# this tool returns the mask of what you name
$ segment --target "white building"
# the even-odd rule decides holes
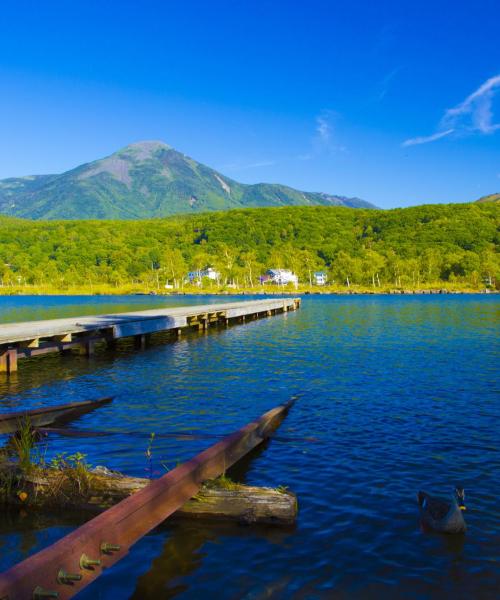
[[[197,282],[199,286],[203,278],[207,278],[213,281],[220,281],[220,273],[210,266],[205,268],[197,271],[193,271],[188,273],[187,278],[190,283]]]
[[[313,275],[314,284],[320,286],[324,285],[327,283],[328,277],[327,273],[323,271],[319,271],[321,272],[315,272]]]
[[[261,277],[261,283],[273,283],[277,285],[282,285],[293,284],[296,286],[298,283],[298,277],[291,270],[281,269],[269,269],[263,277]]]

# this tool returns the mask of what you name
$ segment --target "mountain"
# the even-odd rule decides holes
[[[500,193],[494,193],[480,198],[475,202],[481,203],[488,202],[492,202],[499,203],[500,201]]]
[[[262,184],[248,185],[239,183],[192,159],[161,142],[145,141],[132,144],[105,158],[79,166],[59,175],[38,175],[0,180],[0,213],[13,216],[35,219],[133,219],[165,216],[174,214],[251,207],[299,205],[339,205],[357,208],[377,208],[371,204],[358,198],[349,198],[321,193],[302,192],[281,184]]]

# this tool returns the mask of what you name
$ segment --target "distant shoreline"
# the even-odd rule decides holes
[[[262,290],[261,288],[236,290],[207,290],[186,289],[182,291],[174,291],[156,290],[135,286],[116,288],[104,286],[96,286],[91,290],[87,287],[74,287],[66,289],[59,289],[47,287],[29,286],[8,288],[0,288],[0,296],[128,296],[178,297],[189,296],[244,296],[249,295],[276,296],[300,296],[337,295],[341,296],[358,295],[368,295],[372,296],[383,295],[479,295],[499,294],[499,290],[484,288],[477,289],[452,287],[437,287],[412,289],[388,288],[375,290],[359,286],[353,286],[349,289],[318,289],[318,287],[308,288],[269,290]]]

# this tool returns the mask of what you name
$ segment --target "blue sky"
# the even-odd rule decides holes
[[[0,178],[37,173],[56,173],[109,154],[131,142],[148,139],[163,140],[181,151],[241,182],[283,182],[299,189],[361,197],[385,208],[432,202],[462,202],[500,190],[500,5],[499,1],[334,1],[306,0],[189,1],[33,1],[13,0],[2,3],[0,18]]]

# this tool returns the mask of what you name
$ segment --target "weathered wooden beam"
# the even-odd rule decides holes
[[[0,434],[11,433],[18,431],[24,420],[28,418],[32,427],[39,427],[63,421],[66,422],[83,414],[91,411],[112,401],[113,397],[107,397],[96,400],[84,401],[29,410],[0,414]]]
[[[10,600],[25,600],[32,597],[38,585],[47,590],[56,591],[61,600],[72,597],[125,555],[133,544],[173,513],[198,492],[204,482],[219,475],[264,440],[278,427],[294,400],[267,412],[257,420],[250,423],[148,485],[56,542],[51,546],[33,555],[0,575],[0,598],[6,597]],[[57,581],[57,574],[60,570],[81,575],[81,579],[70,585]],[[87,556],[95,561],[92,568],[88,568]],[[104,544],[112,544],[114,549],[110,552]]]

